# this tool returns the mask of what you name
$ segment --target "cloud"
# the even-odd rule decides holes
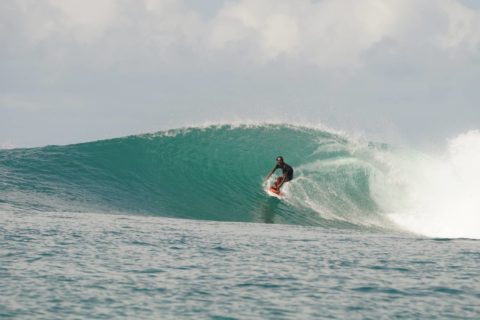
[[[79,42],[87,42],[93,39],[100,39],[107,29],[114,25],[116,16],[118,15],[116,1],[112,0],[96,0],[94,8],[88,1],[70,0],[48,0],[49,3],[52,8],[58,11],[56,15],[56,32],[72,33]]]
[[[93,2],[78,0],[54,0],[44,1],[22,0],[2,5],[4,21],[1,36],[13,54],[27,54],[35,52],[52,63],[67,61],[78,64],[78,59],[68,57],[84,58],[94,63],[97,58],[101,61],[99,67],[133,60],[158,67],[176,58],[179,52],[188,52],[187,58],[203,60],[224,55],[232,59],[248,59],[248,62],[260,65],[281,59],[314,65],[324,68],[348,68],[361,66],[365,52],[386,39],[394,39],[406,50],[418,50],[418,42],[422,42],[433,48],[453,54],[470,56],[478,54],[480,41],[480,13],[453,0],[425,1],[401,0],[367,0],[363,1],[347,0],[325,0],[312,2],[307,0],[245,0],[226,3],[214,17],[205,21],[198,13],[181,1],[173,0],[126,0],[122,1],[102,0]]]
[[[323,67],[352,66],[358,64],[359,53],[366,49],[379,40],[391,29],[392,17],[392,8],[383,2],[375,1],[332,1],[328,0],[319,2],[301,1],[259,1],[247,0],[227,5],[215,19],[211,41],[212,47],[216,49],[225,47],[240,41],[247,42],[254,52],[250,52],[258,63],[264,63],[276,59],[281,55],[294,60],[310,63]]]
[[[479,96],[475,85],[480,79],[480,9],[469,0],[316,0],[247,0],[225,1],[221,5],[211,6],[208,13],[193,6],[191,0],[18,0],[0,2],[0,112],[8,109],[9,120],[2,131],[15,145],[19,144],[14,137],[20,135],[14,123],[28,116],[44,119],[37,127],[37,132],[49,124],[47,119],[61,119],[72,127],[80,124],[78,119],[95,119],[98,126],[87,139],[105,130],[102,125],[106,120],[122,118],[116,123],[108,121],[109,135],[158,129],[167,123],[204,121],[219,115],[230,115],[239,118],[253,114],[275,114],[280,109],[288,119],[293,108],[306,118],[322,121],[332,113],[365,120],[380,116],[409,132],[420,132],[412,129],[411,113],[415,112],[424,119],[431,114],[441,115],[435,128],[473,126],[480,117],[474,112]],[[76,119],[67,119],[67,110],[75,110]],[[131,113],[140,115],[132,120]]]
[[[323,68],[333,68],[338,67],[349,68],[361,65],[362,58],[367,50],[386,39],[393,39],[401,44],[404,50],[424,50],[418,43],[422,42],[433,49],[458,54],[474,55],[478,53],[480,40],[480,13],[451,0],[434,1],[416,1],[394,0],[385,1],[371,0],[362,1],[348,0],[341,1],[325,0],[317,2],[305,1],[262,1],[246,0],[228,4],[222,9],[214,20],[210,40],[211,48],[219,50],[233,47],[239,52],[246,51],[258,64],[277,59],[281,55],[303,62],[312,63]],[[243,48],[237,45],[243,44]]]

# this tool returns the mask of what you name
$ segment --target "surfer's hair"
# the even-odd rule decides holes
[[[277,162],[279,160],[283,161],[283,159],[284,161],[283,156],[277,156],[276,158]]]

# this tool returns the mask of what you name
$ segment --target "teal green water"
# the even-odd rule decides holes
[[[480,315],[480,258],[479,241],[465,240],[432,239],[357,230],[274,224],[239,223],[174,219],[148,216],[88,213],[15,213],[1,213],[0,270],[0,318],[5,319],[387,319],[478,319]]]
[[[0,319],[416,319],[480,319],[480,248],[478,238],[478,197],[471,197],[477,187],[478,161],[473,161],[477,134],[460,139],[462,148],[455,147],[451,162],[445,168],[428,158],[397,153],[385,145],[352,140],[346,136],[316,129],[287,125],[225,126],[183,129],[73,145],[0,151]],[[273,166],[276,155],[282,155],[295,170],[295,178],[285,186],[282,200],[268,196],[263,178]],[[455,234],[450,239],[442,236],[429,238],[410,232],[418,230],[438,234]]]
[[[378,210],[370,195],[369,182],[371,167],[351,152],[349,141],[340,136],[319,130],[283,125],[247,126],[220,126],[174,130],[157,134],[143,135],[74,145],[0,151],[0,168],[3,181],[0,200],[14,206],[32,210],[47,211],[125,212],[182,218],[229,221],[289,223],[309,225],[358,226],[363,221],[376,215]],[[275,157],[281,154],[295,169],[295,180],[286,187],[286,200],[280,202],[265,196],[263,179],[273,166]]]

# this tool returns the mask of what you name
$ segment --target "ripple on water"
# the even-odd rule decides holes
[[[5,233],[1,242],[0,291],[9,293],[0,297],[0,318],[50,319],[77,318],[81,319],[118,318],[153,319],[204,319],[361,318],[449,318],[476,319],[480,313],[480,277],[477,241],[435,241],[379,234],[370,234],[348,230],[344,231],[274,225],[205,222],[147,217],[129,217],[89,214],[72,214],[71,219],[46,215],[10,215],[2,229]],[[24,237],[33,240],[24,243]],[[52,233],[53,224],[58,230]]]

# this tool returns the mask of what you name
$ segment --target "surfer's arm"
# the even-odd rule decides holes
[[[265,178],[264,180],[268,180],[273,173],[274,173],[277,168],[276,165]]]

